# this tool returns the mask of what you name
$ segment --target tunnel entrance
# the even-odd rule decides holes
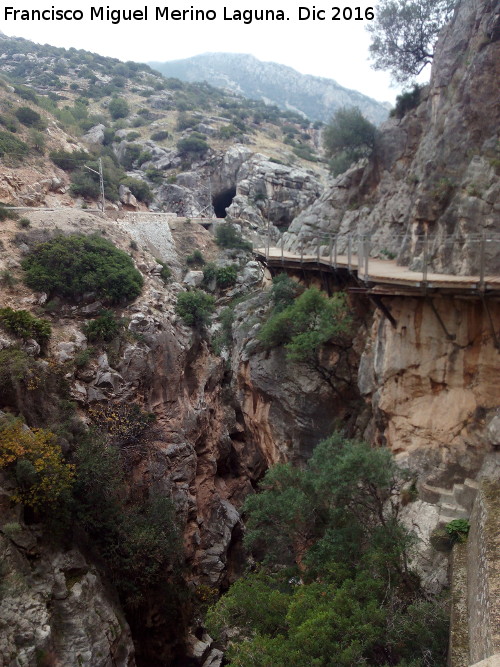
[[[227,214],[226,209],[231,205],[232,201],[236,194],[236,187],[232,187],[212,196],[212,203],[216,217],[219,218],[225,218]]]

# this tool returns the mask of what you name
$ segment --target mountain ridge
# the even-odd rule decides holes
[[[210,52],[188,58],[161,63],[157,61],[147,63],[166,76],[176,77],[188,82],[205,81],[215,86],[222,87],[255,99],[259,99],[276,104],[282,108],[300,112],[312,120],[328,121],[337,109],[347,106],[357,106],[368,119],[378,124],[387,119],[389,105],[375,100],[355,90],[345,88],[332,79],[301,73],[289,66],[271,62],[261,61],[249,54],[215,53]]]

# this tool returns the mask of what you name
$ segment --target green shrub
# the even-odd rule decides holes
[[[418,580],[407,568],[407,557],[416,538],[397,520],[398,508],[388,501],[396,496],[407,475],[395,465],[394,459],[386,448],[372,448],[368,444],[345,439],[338,433],[317,445],[307,464],[297,468],[287,464],[276,465],[268,470],[257,493],[248,495],[243,507],[246,517],[244,544],[257,562],[257,567],[236,582],[207,613],[207,627],[212,636],[220,638],[231,628],[231,641],[227,656],[230,667],[334,666],[339,667],[394,665],[401,667],[442,667],[446,662],[448,628],[445,603],[431,598],[419,589]]]
[[[44,134],[36,129],[32,128],[30,131],[30,145],[35,151],[41,155],[44,155],[45,151],[46,140]]]
[[[281,273],[273,278],[271,290],[271,296],[274,303],[274,313],[280,312],[292,304],[295,298],[297,297],[301,290],[301,286],[295,281],[290,278],[287,273]]]
[[[72,177],[72,182],[70,186],[70,191],[73,196],[80,196],[87,199],[98,199],[100,195],[100,187],[98,182],[94,178],[92,174],[86,171],[80,170],[74,173]]]
[[[120,160],[121,165],[127,170],[132,169],[134,163],[138,160],[142,152],[142,148],[139,144],[133,143],[126,145],[121,155]]]
[[[159,142],[165,140],[169,137],[169,135],[168,131],[164,130],[154,132],[151,136],[151,140]]]
[[[114,120],[124,118],[128,116],[130,111],[129,106],[126,100],[122,98],[115,97],[109,102],[108,109],[110,114]]]
[[[170,278],[172,277],[172,273],[171,270],[166,263],[162,262],[161,260],[157,260],[157,261],[162,267],[161,271],[160,272],[160,276],[164,282],[165,283],[167,283]]]
[[[7,331],[24,340],[32,338],[36,340],[41,345],[45,345],[51,334],[51,328],[50,324],[47,320],[41,319],[35,317],[25,310],[15,310],[9,307],[0,308],[0,323]]]
[[[208,286],[211,283],[216,280],[217,271],[217,267],[215,263],[211,262],[205,264],[203,270],[203,283]]]
[[[25,217],[21,217],[19,221],[19,226],[22,228],[26,228],[30,227],[31,223],[29,219]]]
[[[223,289],[235,285],[237,278],[237,265],[223,266],[218,266],[211,262],[204,265],[203,272],[204,275],[203,284],[208,285],[215,280],[216,286]]]
[[[7,269],[3,269],[0,273],[0,282],[6,286],[10,288],[14,286],[15,285],[17,281],[15,277],[11,271]]]
[[[215,233],[216,244],[223,248],[240,249],[250,251],[252,250],[252,244],[249,242],[244,240],[241,234],[233,225],[225,223],[217,225]]]
[[[78,368],[82,368],[86,366],[90,360],[93,353],[93,347],[88,347],[85,349],[80,351],[75,355],[74,360],[75,366]]]
[[[352,321],[349,312],[345,294],[339,293],[330,298],[315,288],[310,288],[304,292],[289,306],[278,312],[274,312],[259,332],[259,338],[265,347],[269,348],[284,345],[289,359],[310,364],[313,368],[320,367],[319,359],[321,346],[334,339],[340,340],[350,332]]]
[[[189,266],[202,266],[206,263],[202,253],[199,249],[195,249],[191,254],[186,257],[186,264]]]
[[[8,116],[0,115],[0,125],[4,126],[9,132],[16,133],[19,127],[17,122],[14,117]]]
[[[91,156],[85,151],[74,151],[72,152],[68,151],[62,150],[50,151],[50,159],[60,168],[66,171],[72,171],[81,167],[87,160],[91,159]]]
[[[415,84],[412,90],[402,93],[396,97],[396,103],[395,108],[391,110],[390,115],[392,117],[402,118],[412,109],[416,108],[420,102],[423,85]]]
[[[305,160],[313,162],[317,162],[318,158],[315,154],[312,148],[308,145],[298,145],[293,148],[293,153],[297,156]]]
[[[22,99],[36,103],[38,103],[38,98],[33,89],[23,85],[15,85],[14,87],[15,91]]]
[[[173,504],[169,498],[157,496],[127,504],[124,495],[125,481],[124,464],[117,448],[94,432],[81,441],[76,452],[76,475],[73,496],[74,511],[79,524],[87,533],[106,566],[123,603],[127,609],[135,609],[147,600],[153,590],[158,591],[165,585],[166,573],[177,563],[180,544]],[[135,444],[139,443],[142,438],[135,438]]]
[[[123,322],[117,319],[112,311],[104,309],[100,311],[97,317],[83,327],[83,331],[85,335],[90,342],[109,342],[116,338],[123,326]]]
[[[135,131],[132,131],[127,134],[126,139],[128,141],[133,141],[141,136],[139,132]]]
[[[89,292],[94,292],[96,296],[110,303],[116,303],[133,300],[140,294],[143,283],[142,275],[136,270],[130,257],[111,243],[97,235],[76,235],[57,236],[53,240],[37,245],[22,262],[22,266],[25,271],[25,282],[31,288],[37,291],[45,291],[51,296],[59,296],[70,299],[76,299]]]
[[[453,542],[464,542],[466,539],[470,529],[470,522],[466,519],[455,519],[446,524],[445,529],[450,538]]]
[[[209,148],[209,146],[205,139],[204,135],[197,133],[192,133],[191,135],[182,139],[177,142],[177,149],[181,155],[191,154],[192,155],[203,155]]]
[[[87,160],[86,164],[95,171],[91,171],[84,169],[80,169],[72,173],[72,184],[70,187],[72,193],[76,196],[82,196],[91,199],[97,199],[100,194],[100,188],[98,171],[99,167],[97,160],[91,161]],[[108,155],[104,155],[102,159],[104,190],[105,197],[110,200],[116,201],[119,197],[119,184],[127,178],[122,169],[116,165],[112,158]]]
[[[219,137],[224,140],[228,140],[235,137],[241,133],[239,129],[233,124],[229,124],[221,127],[219,131]]]
[[[190,128],[194,127],[198,124],[198,120],[192,116],[187,114],[183,111],[179,111],[176,126],[176,130],[180,132]]]
[[[330,166],[335,168],[334,174],[341,173],[340,169],[344,170],[345,165],[349,165],[364,157],[370,157],[373,153],[377,131],[374,125],[365,118],[357,107],[338,109],[324,130],[323,139],[325,150],[328,157],[334,158],[334,162]]]
[[[214,310],[215,304],[213,297],[202,290],[195,290],[179,294],[175,310],[177,314],[181,317],[186,325],[198,328],[202,328],[208,323],[210,316]]]
[[[230,287],[235,285],[237,278],[237,269],[236,265],[231,265],[229,266],[217,267],[216,272],[216,282],[217,286],[223,289]]]
[[[18,108],[15,113],[18,120],[23,124],[28,127],[33,127],[39,130],[42,130],[46,128],[46,123],[44,119],[38,113],[34,111],[28,107],[24,106]]]
[[[121,184],[129,188],[132,194],[139,200],[147,203],[151,202],[153,198],[153,194],[150,188],[147,183],[143,180],[131,177],[127,177],[121,181]]]
[[[9,207],[11,206],[1,203],[0,204],[0,221],[3,221],[7,219],[11,219],[15,220],[19,217],[16,211],[14,211]]]
[[[107,146],[111,145],[114,141],[118,141],[122,140],[120,138],[116,136],[115,130],[116,129],[107,127],[104,130],[103,146]]]
[[[163,180],[163,172],[160,170],[154,167],[148,167],[145,172],[146,178],[148,178],[151,182],[155,184],[155,185],[161,183]]]
[[[0,157],[7,156],[13,156],[20,160],[29,153],[29,147],[26,143],[14,136],[9,132],[0,131]]]

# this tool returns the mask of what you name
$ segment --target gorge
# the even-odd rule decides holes
[[[500,13],[494,0],[462,0],[439,39],[431,79],[412,108],[381,125],[374,153],[331,180],[320,163],[304,160],[277,139],[280,123],[301,147],[319,147],[318,130],[294,116],[262,119],[266,110],[179,82],[166,89],[157,74],[105,62],[95,82],[70,52],[54,55],[5,40],[0,68],[6,75],[23,71],[27,86],[1,79],[1,173],[0,302],[1,519],[0,665],[183,666],[216,667],[225,663],[228,644],[238,644],[237,626],[226,627],[216,641],[206,632],[207,609],[249,574],[258,576],[259,544],[245,553],[243,543],[260,499],[272,486],[267,472],[295,470],[296,487],[326,498],[331,489],[296,480],[311,470],[323,480],[317,452],[326,458],[334,431],[345,440],[368,443],[378,469],[406,470],[398,485],[398,521],[416,534],[405,591],[432,601],[451,585],[451,667],[498,660],[498,500],[500,421],[497,380],[499,368],[500,179],[498,82],[500,78]],[[347,255],[352,234],[370,238],[370,260],[391,261],[409,271],[476,277],[473,289],[445,292],[430,284],[413,290],[399,284],[380,291],[357,271],[322,272],[317,266],[292,268],[266,261],[266,245],[290,254],[329,257],[331,237],[340,255]],[[64,95],[71,96],[71,84],[104,89],[113,77],[125,77],[131,114],[109,121],[109,95],[96,116],[97,100],[66,99],[88,121],[83,138],[75,138],[63,124],[63,115],[33,102],[51,83],[46,77],[61,59]],[[68,500],[61,491],[54,508],[14,500],[34,486],[32,470],[19,464],[40,433],[50,431],[73,480]],[[316,507],[310,523],[318,532],[296,540],[290,598],[324,584],[331,606],[320,610],[326,615],[337,609],[337,591],[349,589],[339,570],[308,579],[308,550],[326,536],[316,527]],[[314,355],[290,355],[291,334],[302,319],[305,294],[346,325],[326,340],[314,339]],[[316,664],[443,665],[446,661],[399,653],[392,638],[368,652],[324,659]],[[56,286],[57,262],[27,278],[41,244],[59,243],[53,255],[79,257],[84,238],[96,243],[89,251],[100,271],[72,268]],[[29,132],[10,116],[23,104],[45,117],[44,138],[52,156],[18,156]],[[90,181],[75,178],[76,165],[94,164],[86,146],[96,146],[105,168],[108,208],[100,215]],[[296,307],[272,344],[261,333],[280,308]],[[471,521],[468,542],[458,540],[450,556],[446,527],[458,519]],[[276,593],[278,608],[291,627],[306,607],[288,607]],[[216,99],[220,109],[183,109],[194,99]],[[9,133],[21,142],[9,155],[4,135]],[[112,266],[113,272],[100,288],[95,274]],[[229,664],[245,665],[246,642]],[[272,642],[286,633],[281,627],[264,649],[282,650]],[[75,238],[67,256],[61,239]],[[302,665],[301,657],[289,652],[290,664]],[[361,637],[371,636],[363,616]],[[119,167],[126,172],[120,182],[113,180]],[[481,256],[487,280],[481,289]],[[124,253],[115,258],[107,243]],[[81,272],[85,277],[65,295]],[[29,313],[17,320],[10,311]]]

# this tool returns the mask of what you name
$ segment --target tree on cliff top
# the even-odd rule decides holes
[[[380,0],[374,21],[367,26],[372,38],[370,49],[374,69],[389,70],[396,82],[405,83],[417,76],[432,61],[434,49],[439,31],[449,19],[457,3],[457,0]]]

